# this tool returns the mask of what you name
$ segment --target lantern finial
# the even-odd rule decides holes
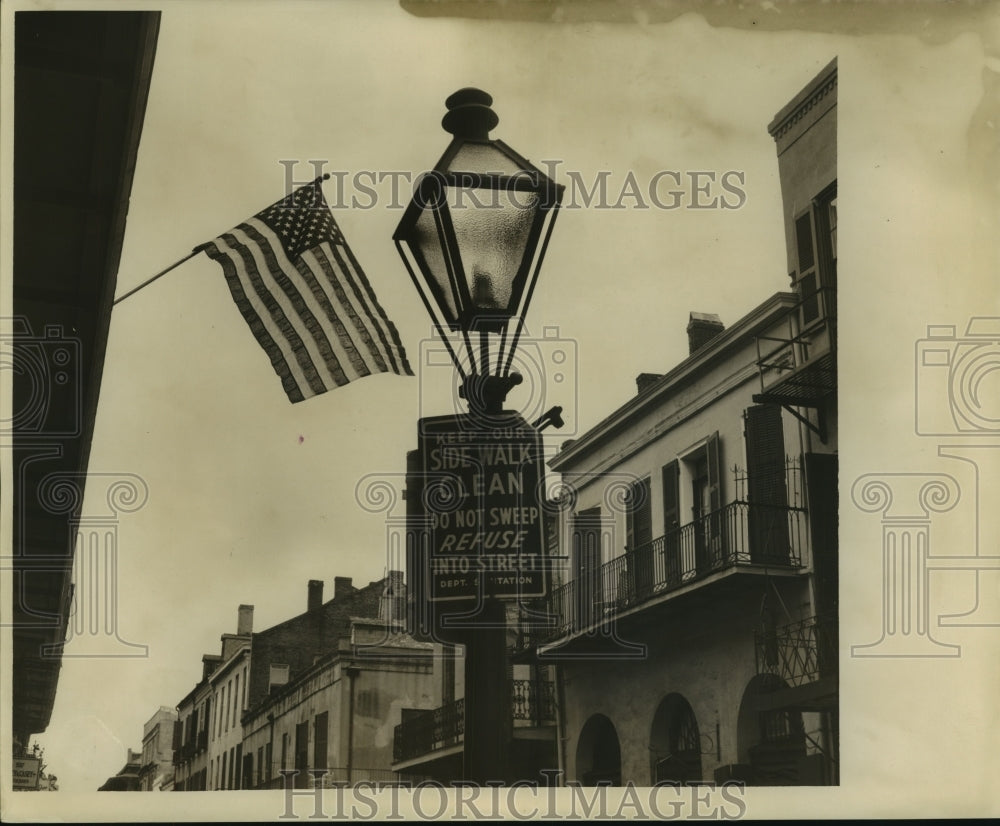
[[[489,131],[497,126],[499,119],[495,112],[490,108],[493,100],[491,95],[481,90],[471,87],[466,87],[455,92],[446,99],[448,111],[442,120],[442,127],[457,138],[472,140],[488,140]]]

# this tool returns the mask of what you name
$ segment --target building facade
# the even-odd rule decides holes
[[[175,730],[173,746],[173,757],[175,769],[174,791],[202,791],[208,789],[208,745],[211,715],[214,705],[212,701],[212,689],[208,679],[221,660],[219,656],[203,655],[203,678],[177,706],[178,721]]]
[[[418,643],[402,632],[405,591],[402,572],[391,571],[387,577],[357,589],[348,577],[336,577],[333,599],[323,602],[323,581],[309,581],[305,612],[259,633],[252,630],[253,606],[241,605],[235,634],[222,634],[220,655],[204,655],[201,680],[177,706],[178,718],[174,736],[174,791],[280,788],[287,782],[308,787],[313,781],[312,770],[326,769],[322,782],[392,779],[393,730],[408,710],[432,708],[441,702],[440,681],[433,676],[434,646]],[[281,771],[294,772],[294,779],[286,780]]]
[[[122,769],[115,775],[109,777],[107,781],[99,787],[97,791],[140,791],[139,773],[142,763],[142,752],[128,749],[126,762]]]
[[[385,617],[352,618],[346,634],[338,640],[335,649],[286,684],[273,683],[266,697],[244,716],[244,788],[282,788],[288,782],[301,789],[317,783],[395,782],[400,778],[392,768],[394,728],[407,713],[440,705],[440,684],[434,677],[434,661],[440,650],[429,643],[418,643],[404,633],[401,620]]]
[[[140,767],[139,772],[139,785],[141,791],[159,791],[173,784],[173,743],[177,712],[173,707],[161,706],[144,725]]]
[[[690,313],[688,357],[666,374],[640,374],[637,395],[580,438],[566,444],[550,464],[561,476],[565,492],[559,540],[570,565],[546,605],[555,628],[526,627],[536,661],[555,665],[562,745],[557,764],[567,779],[587,784],[722,781],[731,779],[762,785],[839,783],[837,636],[836,178],[836,60],[779,112],[768,128],[776,143],[782,192],[791,289],[771,296],[727,328],[712,313]]]

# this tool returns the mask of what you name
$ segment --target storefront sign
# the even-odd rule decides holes
[[[33,790],[38,788],[38,784],[40,765],[40,759],[33,757],[13,758],[12,781],[12,786],[14,789]]]

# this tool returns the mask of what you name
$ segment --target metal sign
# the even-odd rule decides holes
[[[40,765],[40,758],[30,757],[13,758],[12,779],[12,788],[24,790],[33,790],[38,788]]]
[[[478,597],[522,598],[545,596],[547,579],[543,556],[543,523],[539,489],[544,476],[541,435],[519,416],[511,415],[484,424],[466,415],[421,419],[419,436],[423,473],[422,509],[430,527],[429,551],[426,563],[428,595],[432,601],[470,599]]]

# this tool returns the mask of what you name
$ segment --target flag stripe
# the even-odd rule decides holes
[[[293,355],[293,360],[300,367],[303,380],[299,385],[304,398],[324,392],[326,388],[317,368],[317,364],[322,367],[323,361],[299,311],[303,309],[301,301],[290,301],[278,282],[284,275],[280,269],[272,248],[268,245],[262,246],[254,242],[246,233],[247,225],[243,223],[225,236],[244,262],[241,278],[245,287],[250,286],[259,299],[265,310],[261,315],[261,319],[273,337],[277,335],[285,340]]]
[[[374,363],[375,370],[381,372],[388,371],[387,360],[379,350],[370,328],[373,319],[367,317],[366,308],[357,306],[356,298],[344,283],[348,278],[348,274],[338,263],[337,247],[327,242],[311,251],[315,264],[324,274],[324,280],[336,296],[336,300],[350,320],[353,336]]]
[[[391,346],[387,340],[379,318],[374,314],[371,307],[365,299],[365,295],[359,284],[358,274],[359,267],[352,265],[353,257],[348,246],[344,243],[336,246],[333,251],[336,258],[338,270],[343,273],[343,278],[347,283],[349,287],[348,293],[360,309],[369,324],[368,335],[372,337],[372,347],[376,352],[380,352],[383,357],[388,369],[399,373],[398,361],[394,356]]]
[[[304,397],[300,389],[306,382],[287,342],[280,335],[277,340],[270,335],[261,315],[263,308],[253,291],[248,295],[242,283],[239,273],[240,268],[234,263],[239,259],[235,250],[228,249],[221,238],[207,244],[204,248],[209,257],[221,264],[227,282],[236,304],[252,332],[267,354],[273,367],[281,380],[286,393],[292,402],[302,401]],[[292,367],[296,368],[294,375]]]
[[[316,295],[316,273],[303,263],[303,258],[294,264],[288,259],[279,241],[267,225],[251,218],[244,230],[257,243],[271,247],[277,265],[283,276],[275,275],[279,285],[294,302],[302,304],[302,319],[323,357],[316,367],[326,375],[324,390],[345,384],[354,379],[370,374],[360,355],[349,341],[345,342],[341,329],[342,324],[331,306],[324,306]]]
[[[346,354],[347,361],[344,365],[345,371],[350,367],[351,374],[349,380],[371,375],[373,371],[364,348],[364,342],[359,342],[352,336],[351,313],[338,299],[337,295],[330,292],[332,285],[328,283],[329,279],[320,262],[320,248],[314,248],[303,253],[297,265],[299,272],[307,284],[325,319],[331,338]]]
[[[381,323],[376,322],[376,326],[383,344],[389,353],[393,366],[393,372],[399,373],[403,370],[406,375],[413,375],[406,358],[404,349],[395,326],[388,317],[378,300],[368,279],[345,239],[342,246],[351,263],[353,269],[362,285],[371,305],[377,313]],[[344,234],[340,233],[342,239]]]

